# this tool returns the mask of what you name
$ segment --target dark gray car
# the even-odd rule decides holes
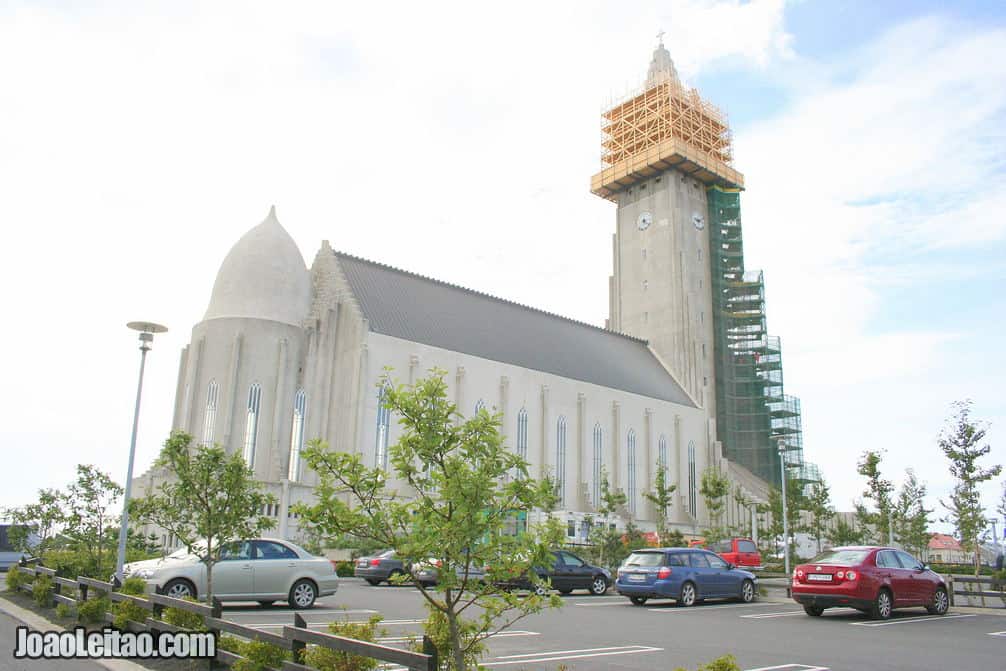
[[[363,578],[369,583],[376,586],[382,582],[387,581],[391,584],[393,578],[400,575],[407,575],[408,572],[403,562],[397,558],[395,550],[386,550],[377,554],[359,558],[355,561],[354,570],[354,576]]]

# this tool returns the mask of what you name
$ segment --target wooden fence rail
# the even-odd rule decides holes
[[[52,578],[54,588],[52,602],[77,606],[98,594],[116,603],[131,602],[151,613],[143,622],[129,621],[126,626],[132,631],[179,632],[185,630],[162,620],[164,608],[173,608],[200,615],[205,628],[215,636],[218,642],[222,633],[274,645],[290,653],[295,661],[284,661],[281,671],[314,671],[313,667],[302,664],[302,653],[310,644],[399,665],[414,671],[438,671],[437,651],[428,637],[423,637],[423,652],[415,652],[355,639],[310,630],[301,614],[295,614],[293,626],[283,626],[282,636],[222,619],[222,605],[216,597],[210,605],[169,597],[159,594],[132,595],[118,592],[114,584],[82,576],[75,580],[56,576],[53,569],[28,562],[13,568],[32,577],[45,576]],[[217,647],[215,661],[229,667],[243,657]],[[32,593],[32,583],[21,585],[21,591]],[[110,623],[114,617],[107,612],[105,619]]]
[[[951,605],[961,605],[992,608],[1006,608],[1006,581],[990,576],[976,576],[949,575],[947,582],[951,597]],[[957,597],[966,597],[967,603],[957,603]]]

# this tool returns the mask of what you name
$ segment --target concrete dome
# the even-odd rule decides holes
[[[242,236],[226,256],[217,274],[210,301],[204,320],[233,317],[265,319],[299,326],[309,311],[311,287],[310,277],[302,256],[294,241],[278,221],[273,207],[265,220]]]

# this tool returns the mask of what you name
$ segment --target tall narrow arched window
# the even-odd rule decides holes
[[[663,470],[666,476],[668,468],[668,453],[667,440],[665,435],[661,434],[658,441],[658,465],[661,470]]]
[[[248,397],[246,423],[246,430],[243,451],[243,456],[249,468],[254,468],[257,437],[261,399],[261,387],[259,383],[255,383],[250,386]]]
[[[486,405],[484,401],[485,400],[479,399],[475,406],[475,413],[476,415],[482,410],[486,408]]]
[[[603,433],[599,423],[594,426],[593,435],[592,501],[596,509],[600,505],[602,461],[603,439]]]
[[[636,435],[633,429],[630,429],[627,436],[627,499],[629,512],[634,515],[636,511]]]
[[[203,444],[208,445],[212,445],[214,437],[215,423],[216,414],[218,403],[218,386],[215,380],[211,380],[207,389],[207,396],[203,428]]]
[[[305,419],[306,409],[306,393],[301,389],[296,392],[293,410],[288,473],[288,479],[292,481],[299,481],[301,468],[301,452],[304,446]]]
[[[556,470],[555,475],[558,500],[558,507],[561,509],[565,508],[566,454],[566,421],[564,416],[560,416],[557,421],[556,436]]]
[[[390,422],[390,410],[386,407],[387,385],[382,385],[378,394],[377,422],[375,455],[375,468],[388,469],[388,446]]]
[[[516,446],[517,456],[526,461],[528,456],[528,415],[525,408],[521,408],[518,414],[517,427],[517,444]]]
[[[694,442],[690,441],[688,447],[688,499],[689,511],[693,517],[697,515],[697,498],[696,494],[697,490],[696,463],[695,446]]]

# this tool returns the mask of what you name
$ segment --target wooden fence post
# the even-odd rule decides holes
[[[292,642],[291,646],[294,662],[300,664],[304,663],[302,656],[303,652],[306,648],[306,643],[295,639]],[[294,627],[303,629],[307,629],[307,623],[300,613],[294,613]]]
[[[424,634],[422,642],[422,652],[425,654],[430,655],[431,659],[431,665],[432,669],[439,669],[439,664],[438,651],[434,643],[430,637]]]

